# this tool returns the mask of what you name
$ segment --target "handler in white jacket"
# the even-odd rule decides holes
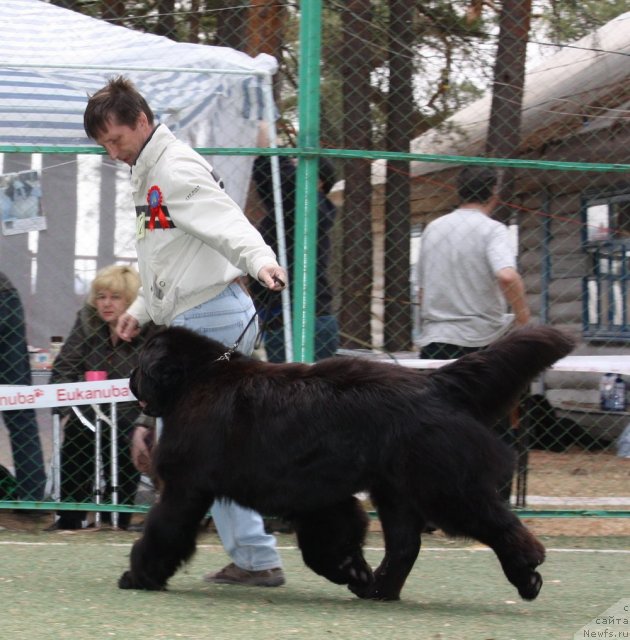
[[[142,286],[137,299],[119,319],[117,331],[122,339],[129,340],[137,334],[141,325],[150,320],[157,324],[185,326],[229,345],[235,342],[255,312],[251,298],[237,283],[238,278],[248,273],[270,289],[279,291],[287,280],[286,272],[278,264],[274,253],[237,205],[222,189],[210,165],[188,145],[176,139],[165,125],[155,126],[153,112],[144,98],[127,78],[117,77],[90,97],[84,116],[86,134],[102,146],[112,159],[121,161],[131,166],[131,183],[136,211],[136,242]],[[233,562],[219,571],[204,576],[210,582],[263,586],[280,586],[285,581],[274,537],[265,533],[263,521],[259,514],[230,502],[214,501],[211,513],[224,546]],[[247,355],[252,352],[257,330],[254,322],[242,338],[238,349]],[[134,438],[135,443],[144,442],[145,438]]]

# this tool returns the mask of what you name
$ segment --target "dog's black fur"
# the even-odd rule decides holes
[[[512,454],[487,428],[514,406],[529,381],[574,347],[569,337],[549,327],[518,329],[486,349],[464,357],[428,374],[388,363],[351,358],[333,358],[314,364],[269,364],[234,353],[230,361],[216,359],[226,351],[225,346],[183,328],[170,328],[150,338],[131,377],[131,389],[150,414],[163,416],[164,428],[155,452],[154,466],[161,483],[161,497],[148,514],[143,536],[133,546],[130,569],[119,578],[120,588],[162,589],[179,566],[193,555],[198,525],[214,499],[227,498],[265,514],[281,515],[292,521],[305,563],[315,572],[365,598],[396,600],[420,550],[420,533],[428,521],[452,535],[470,537],[490,546],[498,556],[505,574],[524,599],[535,599],[543,582],[535,568],[544,561],[544,548],[498,496],[497,489],[513,471]],[[385,541],[385,557],[374,573],[364,558],[362,549],[368,520],[354,494],[368,490],[381,522]]]

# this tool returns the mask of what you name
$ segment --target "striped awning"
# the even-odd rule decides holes
[[[71,146],[94,145],[83,133],[83,113],[88,95],[104,85],[108,78],[120,74],[130,77],[145,96],[161,122],[165,122],[181,137],[198,146],[252,146],[252,124],[265,115],[262,88],[265,81],[276,69],[276,59],[264,54],[253,57],[229,48],[174,42],[167,38],[130,30],[37,0],[1,0],[0,5],[0,145],[32,146],[65,145]]]

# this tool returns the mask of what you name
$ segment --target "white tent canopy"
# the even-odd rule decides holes
[[[252,127],[244,126],[264,116],[260,92],[264,80],[276,71],[275,59],[263,53],[255,58],[228,48],[174,42],[164,37],[137,32],[98,20],[37,0],[3,0],[0,4],[0,145],[91,145],[83,132],[82,117],[88,94],[101,87],[107,78],[120,73],[130,76],[148,100],[160,120],[198,146],[241,146],[253,143]],[[243,127],[246,136],[238,134]]]
[[[88,265],[78,279],[89,280],[94,270],[121,259],[133,261],[135,216],[130,196],[126,167],[92,153],[94,145],[83,132],[83,114],[88,95],[104,85],[109,78],[122,73],[132,79],[151,105],[159,121],[168,125],[179,138],[198,148],[254,148],[260,120],[273,118],[270,76],[276,71],[276,59],[263,53],[255,58],[228,48],[174,42],[166,38],[129,30],[36,0],[0,0],[0,153],[0,174],[31,170],[41,171],[42,206],[48,229],[28,234],[0,236],[0,268],[14,281],[25,305],[31,345],[46,346],[50,335],[66,335],[84,298],[76,284],[78,271]],[[244,207],[253,157],[218,155],[208,158],[222,178],[230,195]],[[59,147],[64,153],[49,153]]]

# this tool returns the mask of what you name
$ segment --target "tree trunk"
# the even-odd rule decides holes
[[[348,348],[364,348],[371,345],[371,312],[373,277],[371,162],[360,159],[349,159],[344,162],[345,189],[343,210],[341,215],[342,243],[342,259],[339,321],[341,332],[341,346]],[[343,86],[343,144],[346,149],[369,149],[371,145],[370,90],[370,51],[372,10],[370,0],[348,0],[342,13],[343,44],[340,53],[340,70]]]
[[[188,23],[187,28],[187,42],[195,44],[199,43],[199,37],[201,22],[201,9],[200,0],[191,0],[191,8],[189,16],[187,20]]]
[[[218,46],[230,47],[240,51],[245,51],[247,46],[247,19],[249,10],[248,3],[245,3],[240,0],[226,0],[223,7],[217,27],[215,44]]]
[[[253,57],[260,53],[266,53],[275,57],[279,65],[281,64],[284,39],[284,27],[286,16],[286,8],[283,2],[276,0],[251,0],[247,23],[247,45],[245,51]],[[282,78],[280,73],[276,73],[272,80],[274,97],[277,102],[280,98]]]
[[[525,73],[526,51],[531,15],[531,0],[504,0],[500,20],[500,31],[494,71],[493,93],[486,148],[487,156],[501,158],[517,157],[520,138],[522,103]],[[511,216],[511,209],[507,204],[512,200],[514,189],[514,169],[505,168],[503,175],[500,196],[502,204],[494,214],[497,219],[507,222]]]
[[[158,0],[157,9],[159,17],[154,30],[154,34],[168,37],[174,40],[177,40],[175,16],[175,0]]]
[[[124,26],[124,19],[126,15],[125,0],[103,0],[102,3],[101,14],[102,18],[108,21],[108,23],[120,26]]]
[[[280,59],[283,41],[285,9],[284,4],[275,0],[250,0],[248,15],[248,27],[246,52],[254,57],[259,53],[266,53]]]
[[[410,179],[408,162],[388,161],[387,167],[385,200],[384,313],[384,346],[388,351],[405,350],[410,347],[412,320],[410,301]],[[413,26],[414,6],[407,0],[389,0],[389,89],[387,99],[387,116],[386,149],[393,152],[408,152],[410,141],[413,135],[414,106],[413,95],[413,55],[414,33]]]

